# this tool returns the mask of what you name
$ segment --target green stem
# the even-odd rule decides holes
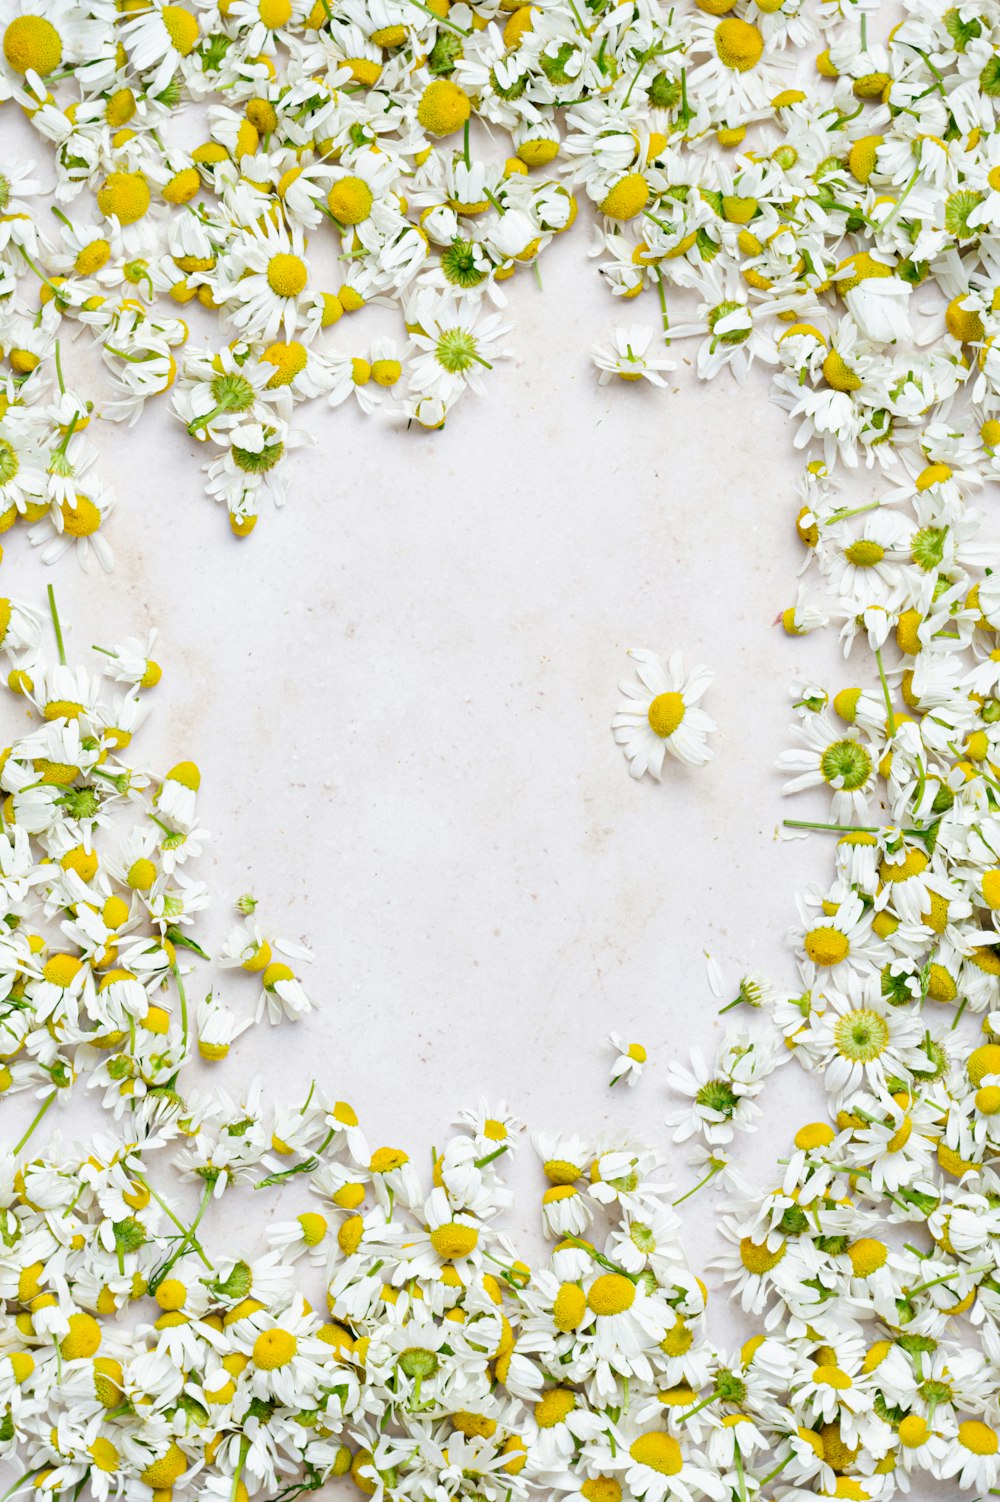
[[[471,170],[470,137],[470,120],[467,119],[464,124],[463,141],[463,153],[465,164],[468,170]]]
[[[984,1274],[994,1270],[992,1265],[969,1269],[957,1269],[953,1271],[919,1285],[906,1293],[906,1297],[911,1299],[935,1286],[952,1281],[964,1272],[973,1275]]]
[[[669,317],[666,300],[666,294],[661,269],[657,266],[656,277],[664,335],[664,342],[668,347],[670,343],[669,327]]]
[[[476,1169],[480,1169],[497,1159],[508,1151],[508,1144],[503,1144],[492,1152],[476,1160],[473,1165]]]
[[[161,1269],[150,1280],[148,1290],[150,1294],[154,1294],[171,1269],[185,1252],[189,1245],[193,1245],[196,1240],[196,1233],[213,1192],[214,1184],[210,1182],[206,1184],[201,1203],[193,1223],[184,1233],[177,1246]]]
[[[137,1171],[129,1170],[135,1179],[142,1183],[164,1213],[183,1235],[187,1234],[188,1229],[149,1182],[145,1176]],[[209,1272],[214,1270],[211,1264],[199,1242],[196,1240],[191,1244]]]
[[[59,615],[52,584],[47,585],[48,600],[56,641],[60,665],[66,666],[66,658],[64,644]]]
[[[887,714],[890,735],[894,736],[896,732],[896,722],[882,659],[880,648],[876,648],[875,653]]]
[[[719,1396],[717,1386],[706,1398],[692,1407],[686,1410],[679,1416],[677,1421],[679,1425],[685,1423],[687,1420],[703,1410],[716,1400]]]
[[[759,1480],[759,1486],[761,1489],[785,1469],[794,1457],[794,1451],[789,1453],[783,1461],[764,1477]]]
[[[443,17],[433,10],[421,0],[410,0],[410,2],[432,17],[438,25],[442,25],[464,37],[468,38],[473,34],[470,30],[463,28]]]
[[[746,1480],[742,1456],[738,1441],[734,1434],[734,1459],[738,1480],[739,1502],[747,1502]]]
[[[678,1206],[694,1195],[722,1170],[726,1166],[720,1162],[714,1165],[706,1176],[683,1195],[671,1203],[674,1207]]]
[[[46,1097],[26,1131],[13,1149],[14,1158],[21,1152],[48,1111],[55,1099],[58,1092],[54,1090]]]
[[[172,968],[180,1002],[182,1030],[182,1057],[186,1057],[188,1050],[188,1010],[186,993],[177,961],[175,959]]]

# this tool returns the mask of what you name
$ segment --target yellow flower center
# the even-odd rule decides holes
[[[871,567],[883,560],[885,556],[885,549],[875,541],[868,539],[859,539],[847,547],[844,551],[846,560],[856,567],[863,568]]]
[[[582,1483],[580,1491],[586,1502],[621,1502],[622,1494],[622,1489],[618,1481],[612,1477],[601,1475],[593,1478],[589,1478]]]
[[[831,967],[846,959],[851,949],[847,937],[837,929],[827,926],[821,926],[806,933],[804,940],[804,948],[809,958],[818,966]]]
[[[884,136],[872,134],[861,137],[853,143],[848,156],[848,163],[851,174],[860,183],[866,186],[875,169],[877,158],[877,150],[884,140]]]
[[[635,1286],[629,1278],[619,1273],[607,1273],[597,1278],[588,1292],[587,1301],[592,1311],[599,1316],[608,1316],[622,1313],[631,1307],[635,1298]]]
[[[126,876],[127,885],[133,890],[148,892],[155,883],[157,871],[153,862],[146,858],[138,858],[130,867]]]
[[[975,1097],[975,1104],[978,1111],[984,1115],[991,1116],[1000,1112],[1000,1086],[988,1086],[979,1088]]]
[[[677,692],[669,691],[656,696],[649,705],[647,716],[650,727],[657,736],[665,739],[674,733],[684,718],[685,706],[682,695]]]
[[[543,1168],[545,1175],[552,1184],[571,1184],[581,1177],[582,1172],[580,1168],[566,1160],[553,1159],[545,1161]]]
[[[166,202],[176,205],[181,205],[190,201],[198,192],[201,182],[200,175],[195,167],[187,167],[176,173],[162,189],[162,196]]]
[[[101,527],[101,513],[95,504],[84,495],[77,494],[73,506],[64,501],[61,505],[64,533],[79,538],[90,536]]]
[[[682,1453],[679,1445],[673,1437],[661,1431],[651,1431],[640,1435],[630,1445],[629,1454],[634,1461],[660,1474],[669,1476],[678,1474],[682,1470],[683,1460]]]
[[[282,297],[294,297],[300,294],[306,286],[308,274],[306,265],[300,257],[287,253],[279,253],[270,259],[266,273],[269,286],[276,295]]]
[[[562,1423],[574,1408],[576,1400],[574,1392],[570,1389],[556,1386],[545,1393],[535,1406],[534,1415],[539,1428],[550,1428]]]
[[[176,1442],[171,1442],[165,1454],[145,1468],[141,1474],[141,1480],[147,1485],[155,1489],[169,1490],[179,1478],[188,1468],[188,1461]]]
[[[561,1286],[554,1302],[553,1311],[553,1320],[557,1329],[564,1332],[576,1329],[583,1319],[587,1303],[583,1290],[576,1283],[565,1283]]]
[[[124,1388],[124,1378],[121,1364],[112,1358],[98,1357],[93,1361],[95,1395],[104,1408],[115,1408],[122,1400]]]
[[[197,18],[183,6],[168,4],[161,9],[161,18],[170,38],[172,45],[181,56],[188,56],[193,49],[198,38],[199,30]]]
[[[43,77],[55,70],[62,60],[62,43],[59,34],[50,21],[38,15],[25,15],[12,20],[4,32],[3,48],[5,59],[13,71],[23,76],[31,70]]]
[[[323,1240],[327,1230],[327,1222],[323,1216],[315,1212],[304,1212],[298,1216],[298,1222],[302,1230],[304,1240],[309,1247],[317,1245]]]
[[[981,888],[984,901],[989,908],[995,910],[1000,909],[1000,869],[992,868],[983,873],[981,879]]]
[[[403,1150],[387,1147],[383,1147],[376,1150],[371,1159],[370,1168],[372,1172],[382,1174],[391,1172],[410,1162],[408,1156]]]
[[[796,1133],[794,1138],[795,1146],[804,1152],[825,1147],[833,1141],[835,1134],[833,1127],[828,1123],[817,1122],[808,1124],[800,1128]]]
[[[760,60],[764,47],[762,34],[755,25],[734,17],[730,17],[720,22],[715,32],[715,46],[718,57],[725,67],[741,72],[752,70]]]
[[[364,1228],[363,1218],[359,1215],[353,1215],[344,1221],[338,1231],[337,1236],[338,1245],[345,1256],[352,1256],[357,1251],[362,1239]]]
[[[274,389],[289,384],[307,365],[308,355],[304,346],[296,340],[287,343],[278,341],[272,344],[265,349],[261,357],[263,361],[275,367],[275,374],[268,379],[267,388]]]
[[[107,239],[99,238],[82,248],[75,258],[74,267],[78,274],[82,276],[89,276],[94,274],[106,264],[111,254],[111,247]]]
[[[907,1448],[916,1448],[923,1444],[929,1436],[930,1430],[926,1420],[917,1414],[909,1414],[900,1423],[898,1430],[898,1437],[901,1444]]]
[[[80,958],[67,953],[58,953],[50,956],[43,969],[43,975],[44,979],[64,988],[69,986],[81,969],[82,963]]]
[[[994,1044],[987,1044],[979,1047],[972,1052],[966,1064],[967,1074],[972,1085],[978,1087],[986,1076],[1000,1075],[1000,1045]]]
[[[786,1249],[785,1242],[774,1252],[769,1251],[765,1243],[757,1243],[750,1237],[741,1238],[739,1249],[741,1261],[745,1269],[752,1274],[759,1275],[771,1271],[784,1257]]]
[[[173,1312],[181,1309],[187,1296],[187,1291],[183,1282],[175,1278],[168,1278],[163,1281],[157,1289],[155,1296],[156,1301],[160,1308],[166,1312]]]
[[[640,214],[645,207],[649,197],[649,185],[641,173],[631,173],[619,180],[610,190],[600,205],[601,212],[610,218],[619,221],[628,221]]]
[[[363,178],[356,176],[348,176],[333,185],[328,195],[328,206],[334,218],[342,224],[353,225],[360,223],[369,216],[373,203],[373,196],[370,188]]]
[[[427,86],[418,105],[417,115],[419,123],[428,134],[440,137],[449,135],[462,128],[471,115],[471,105],[469,97],[460,87],[446,79],[436,79]]]
[[[97,194],[98,208],[107,217],[116,217],[122,225],[130,225],[144,216],[150,207],[150,189],[143,173],[114,172],[109,174],[104,184]]]
[[[401,364],[398,360],[390,359],[380,359],[371,363],[371,377],[380,387],[387,388],[394,386],[401,376],[402,370]]]
[[[258,11],[261,21],[270,30],[275,30],[280,28],[288,22],[292,14],[292,0],[259,0]]]
[[[120,1458],[118,1450],[112,1442],[99,1434],[88,1447],[88,1451],[97,1469],[108,1473],[113,1472],[118,1468]]]
[[[682,1316],[677,1315],[673,1328],[667,1332],[660,1344],[662,1350],[669,1357],[676,1357],[686,1354],[690,1349],[693,1342],[693,1333]]]
[[[474,1251],[478,1243],[478,1229],[454,1221],[435,1228],[430,1234],[430,1241],[436,1253],[445,1260],[451,1261],[466,1257]]]
[[[863,383],[860,377],[849,367],[836,349],[831,349],[823,361],[822,372],[827,384],[834,390],[850,393],[859,389]]]
[[[60,1351],[64,1360],[72,1360],[90,1357],[94,1355],[101,1343],[102,1333],[99,1323],[92,1315],[78,1311],[69,1317],[69,1331],[60,1343]]]
[[[813,1381],[818,1385],[826,1386],[838,1391],[847,1390],[853,1386],[851,1376],[835,1365],[819,1365],[814,1368],[813,1375]]]
[[[888,1254],[886,1246],[875,1238],[861,1238],[848,1247],[848,1256],[851,1263],[853,1275],[860,1278],[865,1278],[885,1265]]]
[[[985,1456],[991,1456],[997,1453],[1000,1442],[996,1433],[988,1425],[977,1420],[966,1420],[959,1425],[958,1435],[959,1443],[973,1454]]]
[[[278,1327],[260,1332],[255,1341],[252,1354],[253,1362],[258,1369],[268,1371],[283,1367],[292,1361],[297,1351],[297,1340],[294,1335]]]
[[[7,1353],[15,1383],[21,1385],[33,1372],[35,1368],[35,1360],[29,1351],[14,1351]]]

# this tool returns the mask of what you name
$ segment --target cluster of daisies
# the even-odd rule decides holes
[[[615,297],[652,303],[653,321],[622,327],[595,357],[603,379],[664,381],[674,341],[697,339],[700,376],[767,361],[804,439],[818,433],[831,454],[884,460],[896,433],[947,402],[968,377],[972,345],[986,392],[997,392],[989,239],[1000,211],[1000,24],[994,0],[905,0],[901,25],[877,38],[877,0],[547,0],[544,5],[505,0],[66,0],[12,0],[0,39],[0,98],[21,111],[52,153],[55,203],[30,164],[6,160],[0,173],[1,527],[24,517],[49,557],[69,547],[109,560],[101,528],[110,504],[85,433],[91,417],[131,422],[160,395],[207,454],[207,492],[226,507],[237,536],[252,531],[264,499],[283,500],[285,457],[306,435],[294,411],[304,401],[358,406],[436,429],[467,390],[480,391],[506,350],[505,281],[529,269],[584,208],[599,273]],[[75,338],[96,342],[107,377],[91,395],[77,390],[67,353]],[[396,310],[391,335],[363,311],[374,303]]]
[[[935,1478],[979,1496],[1000,1486],[1000,1078],[1000,842],[991,685],[969,676],[994,658],[990,577],[961,562],[966,513],[956,479],[943,477],[957,536],[925,587],[920,564],[899,548],[895,581],[873,572],[854,605],[871,622],[853,635],[874,650],[879,689],[798,690],[803,750],[788,754],[795,785],[830,788],[828,818],[806,821],[839,834],[833,882],[805,896],[796,935],[803,985],[793,996],[746,975],[721,1010],[740,1013],[712,1062],[673,1063],[669,1082],[683,1103],[667,1120],[704,1172],[693,1188],[673,1189],[665,1153],[622,1132],[535,1135],[545,1252],[524,1260],[524,1213],[504,1179],[523,1127],[502,1101],[467,1110],[421,1175],[407,1147],[369,1141],[352,1106],[316,1081],[274,1102],[253,1082],[230,1094],[210,1077],[252,1021],[302,1018],[311,1005],[291,963],[308,956],[259,928],[250,896],[216,958],[242,1002],[211,989],[198,921],[209,894],[190,868],[207,838],[197,818],[198,767],[184,760],[160,778],[137,766],[130,747],[161,674],[151,639],[99,647],[101,673],[67,664],[53,603],[56,653],[42,649],[43,618],[27,604],[0,601],[0,644],[22,726],[0,761],[0,871],[6,910],[0,956],[0,1092],[31,1095],[23,1132],[0,1159],[0,1456],[14,1471],[9,1493],[151,1502],[289,1500],[337,1481],[381,1502],[511,1502],[544,1495],[580,1502],[791,1502],[813,1496],[883,1502]],[[729,1155],[735,1135],[752,1127],[764,1081],[781,1058],[797,1058],[822,1086],[816,1120],[790,1124],[770,1184],[755,1189]],[[712,1268],[731,1302],[714,1332],[706,1322],[707,1288],[684,1261],[678,1208],[708,1181],[729,1188],[718,1222],[725,1249]],[[93,1091],[104,1121],[84,1148],[68,1145],[48,1112]],[[646,1054],[616,1038],[622,1068],[636,1078]],[[232,1227],[258,1223],[264,1234],[242,1246]],[[734,1305],[745,1309],[749,1328],[734,1339]],[[825,531],[817,499],[813,555]],[[920,584],[922,609],[899,602]],[[894,491],[886,514],[907,514]]]
[[[700,376],[765,361],[807,459],[795,523],[815,585],[779,617],[790,636],[834,623],[851,666],[844,683],[795,685],[795,746],[781,758],[789,789],[814,801],[792,830],[818,829],[834,848],[831,877],[803,893],[792,939],[801,974],[789,991],[750,974],[729,990],[712,974],[726,1020],[715,1055],[671,1064],[669,1128],[695,1169],[694,1188],[672,1189],[664,1154],[629,1137],[537,1136],[545,1255],[521,1259],[505,1176],[522,1128],[503,1103],[477,1106],[419,1175],[407,1148],[370,1143],[353,1108],[316,1083],[275,1104],[255,1084],[231,1095],[208,1078],[247,1026],[307,1014],[301,951],[259,928],[250,896],[214,962],[231,974],[210,988],[198,921],[209,894],[191,868],[205,843],[190,760],[156,778],[129,754],[160,673],[147,640],[102,648],[99,674],[42,648],[43,619],[29,605],[0,601],[0,645],[21,719],[0,764],[0,1094],[32,1097],[23,1132],[0,1159],[0,1457],[16,1467],[13,1490],[147,1502],[287,1500],[335,1481],[386,1502],[512,1502],[543,1493],[582,1502],[798,1502],[812,1496],[880,1502],[939,1482],[977,1497],[1000,1489],[1000,581],[972,496],[1000,477],[1000,130],[1000,19],[995,0],[908,0],[891,37],[876,39],[873,5],[775,0],[518,5],[439,0],[223,0],[218,4],[53,0],[4,20],[0,87],[54,148],[58,212],[50,217],[31,169],[4,162],[0,179],[0,527],[24,517],[48,558],[73,545],[108,562],[101,526],[109,507],[88,432],[95,416],[131,422],[160,393],[209,453],[206,485],[244,536],[280,480],[300,400],[355,401],[434,428],[505,352],[504,286],[591,202],[598,267],[615,295],[654,303],[654,323],[623,328],[596,358],[603,376],[664,383],[671,341],[697,339]],[[706,671],[641,653],[614,728],[636,776],[707,759]],[[754,1188],[732,1155],[772,1072],[794,1058],[816,1086],[815,1120],[790,1123],[768,1185]],[[706,1326],[706,1289],[683,1260],[677,1208],[703,1186],[726,1187],[715,1275],[747,1315],[748,1339]],[[50,1135],[52,1107],[89,1093],[105,1123],[84,1151]],[[97,340],[113,393],[106,403],[76,390],[68,356],[78,338]],[[346,340],[376,302],[400,309],[399,337]],[[638,1079],[646,1052],[616,1036],[612,1079]],[[203,145],[179,144],[190,100],[208,121]],[[264,1245],[235,1246],[232,1226],[264,1219]]]

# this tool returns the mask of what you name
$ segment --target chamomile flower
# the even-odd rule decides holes
[[[613,1032],[609,1036],[609,1042],[614,1052],[615,1057],[610,1068],[610,1078],[609,1083],[612,1087],[625,1078],[630,1087],[634,1087],[642,1073],[647,1061],[647,1053],[643,1044],[624,1042],[618,1033]]]
[[[660,776],[667,753],[690,766],[703,766],[713,756],[706,739],[717,729],[713,720],[697,705],[714,677],[706,668],[697,665],[687,674],[681,653],[673,652],[665,665],[655,653],[642,649],[630,649],[629,655],[637,662],[638,682],[624,681],[619,686],[626,698],[611,722],[616,741],[622,745],[629,763],[630,775],[639,779],[647,772],[657,780]]]
[[[638,325],[632,326],[616,329],[612,335],[609,348],[597,347],[592,351],[593,361],[600,371],[599,383],[604,386],[614,377],[627,382],[646,380],[656,387],[666,385],[662,373],[676,369],[676,362],[662,356],[651,355],[647,353],[654,336],[654,329]]]

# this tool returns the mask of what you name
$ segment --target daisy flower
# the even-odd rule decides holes
[[[629,654],[637,663],[638,682],[622,681],[619,689],[626,697],[611,722],[615,740],[623,747],[632,777],[640,778],[646,773],[659,780],[667,753],[690,766],[702,766],[712,758],[706,738],[716,730],[715,722],[697,706],[714,677],[705,667],[697,666],[685,673],[682,653],[673,652],[665,665],[655,653],[641,649],[630,649]]]

